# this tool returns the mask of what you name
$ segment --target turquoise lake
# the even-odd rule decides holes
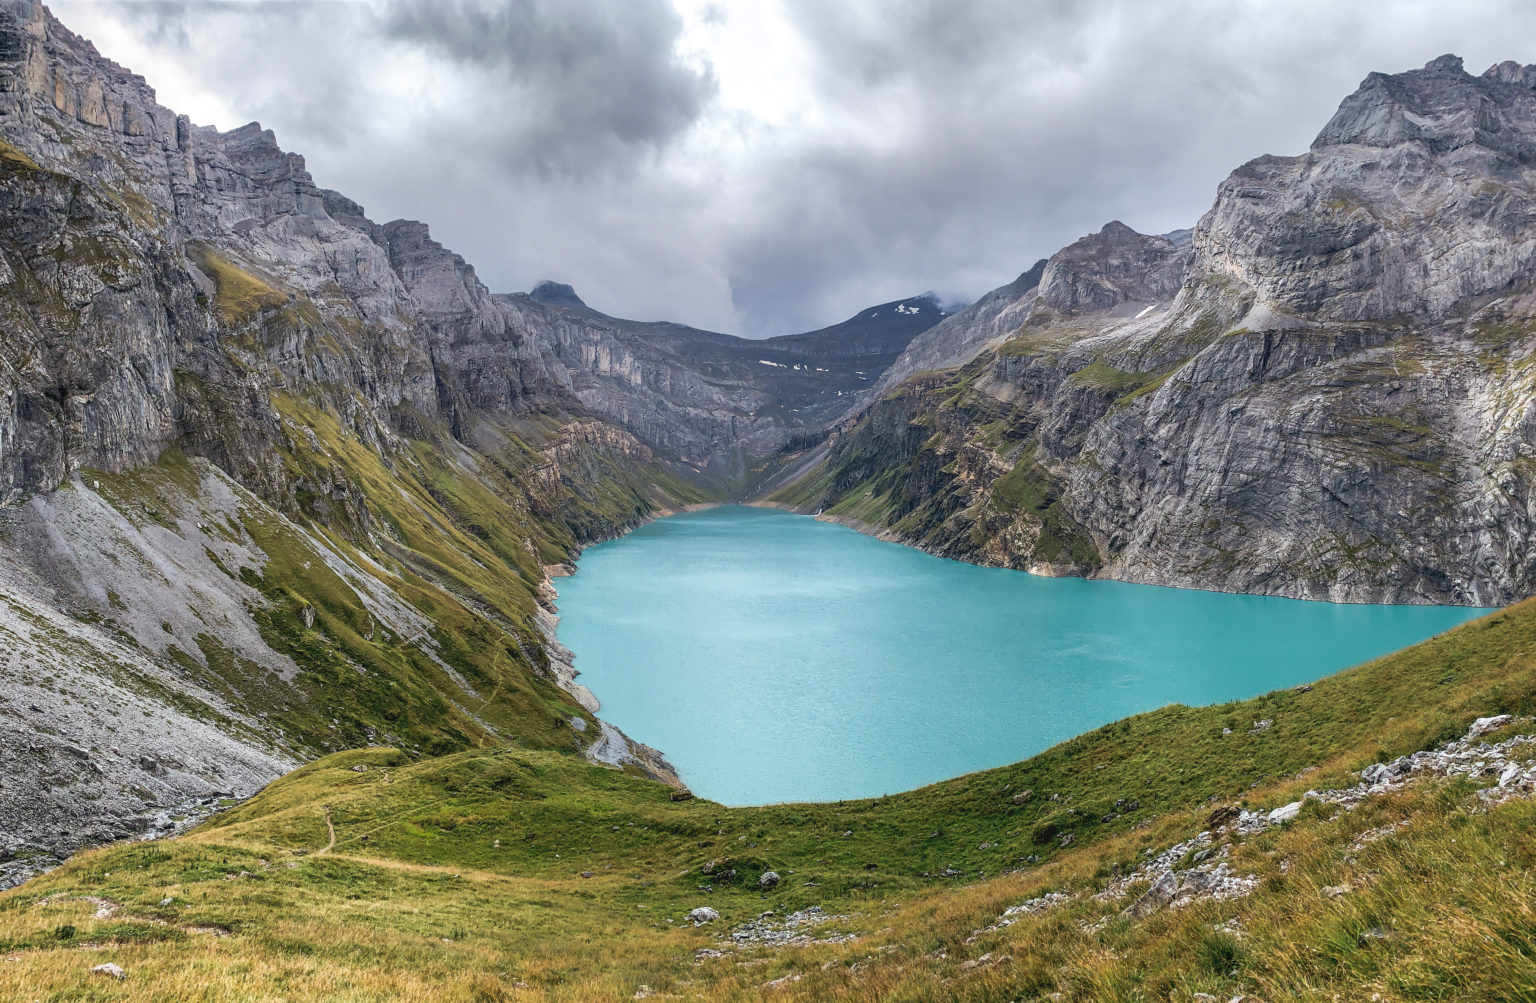
[[[576,575],[559,581],[560,639],[575,652],[580,679],[602,701],[601,715],[634,738],[663,751],[695,794],[731,805],[880,796],[1021,759],[1104,723],[1174,702],[1196,705],[1229,701],[1309,681],[1421,640],[1487,611],[1454,607],[1342,605],[1075,579],[1053,579],[940,559],[842,527],[770,509],[723,507],[663,519],[583,552]]]

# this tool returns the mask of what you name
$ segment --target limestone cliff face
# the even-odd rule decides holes
[[[1451,56],[1412,72],[1368,77],[1301,157],[1261,157],[1232,173],[1188,242],[1141,236],[1114,224],[1050,258],[1033,284],[1018,282],[914,340],[905,358],[940,358],[971,345],[981,352],[961,369],[896,384],[916,367],[899,360],[884,380],[894,397],[861,405],[830,448],[827,464],[785,497],[873,524],[942,553],[1011,566],[1178,585],[1355,601],[1504,603],[1536,589],[1531,536],[1536,413],[1528,367],[1536,341],[1536,94],[1534,69],[1506,63],[1473,77]]]
[[[664,322],[644,323],[609,317],[586,307],[573,292],[503,295],[496,300],[543,343],[569,374],[569,384],[576,397],[595,413],[624,427],[666,455],[725,482],[739,478],[748,459],[771,456],[796,440],[820,435],[855,397],[877,381],[911,340],[944,317],[935,300],[926,296],[877,305],[833,327],[802,334],[751,340]]]
[[[470,266],[410,220],[377,225],[349,198],[316,187],[302,162],[256,124],[219,134],[161,108],[143,80],[103,59],[31,0],[0,0],[0,759],[27,765],[0,796],[0,885],[100,840],[164,832],[328,749],[384,742],[423,754],[500,740],[615,754],[622,740],[560,689],[538,627],[544,565],[568,559],[583,542],[621,533],[657,509],[702,498],[688,471],[583,403],[556,341],[488,291]]]

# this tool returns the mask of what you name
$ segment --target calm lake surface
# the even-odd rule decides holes
[[[1341,605],[1074,579],[1050,579],[940,559],[842,527],[770,509],[724,507],[662,519],[583,553],[576,575],[559,581],[560,639],[574,651],[581,679],[602,701],[601,715],[637,740],[663,750],[696,795],[732,805],[881,796],[1027,757],[1067,738],[1128,715],[1175,702],[1196,705],[1229,701],[1312,680],[1429,637],[1485,611],[1451,607]]]

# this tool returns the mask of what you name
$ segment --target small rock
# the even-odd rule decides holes
[[[163,907],[171,905],[174,901],[174,896],[168,896],[159,901],[159,905]]]
[[[1304,684],[1294,688],[1295,692],[1300,693],[1305,693],[1310,692],[1313,688],[1311,684]]]
[[[769,870],[763,873],[760,877],[758,883],[761,888],[770,888],[776,886],[781,880],[780,876],[777,872]]]
[[[1512,721],[1512,716],[1508,714],[1476,719],[1468,731],[1467,738],[1473,739],[1503,727]]]
[[[1253,733],[1261,733],[1270,729],[1273,725],[1273,719],[1265,718],[1267,719],[1255,720],[1251,729]]]
[[[1297,817],[1303,805],[1303,801],[1297,801],[1273,810],[1268,814],[1268,821],[1272,824],[1293,820]]]
[[[1143,895],[1122,911],[1121,916],[1143,918],[1157,911],[1173,899],[1178,891],[1178,878],[1169,871],[1161,875]]]
[[[123,980],[127,978],[126,972],[120,967],[113,963],[105,963],[91,968],[92,974],[100,975],[110,977],[117,980]]]
[[[691,910],[687,915],[686,919],[697,926],[716,921],[719,919],[719,914],[714,908],[703,906]]]
[[[1014,795],[1011,800],[1014,805],[1022,805],[1031,799],[1033,795],[1033,789],[1023,791]]]

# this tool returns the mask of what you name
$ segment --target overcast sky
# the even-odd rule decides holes
[[[1299,154],[1366,72],[1412,69],[1447,51],[1463,54],[1472,73],[1504,58],[1536,63],[1536,5],[1526,0],[1247,0],[128,0],[53,0],[54,13],[110,57],[147,77],[167,106],[225,130],[258,119],[287,150],[303,154],[316,181],[361,201],[374,219],[421,218],[496,291],[526,290],[543,277],[571,283],[593,308],[760,337],[832,324],[874,303],[929,291],[970,300],[1114,217],[1146,233],[1194,225],[1228,171],[1260,153]]]

